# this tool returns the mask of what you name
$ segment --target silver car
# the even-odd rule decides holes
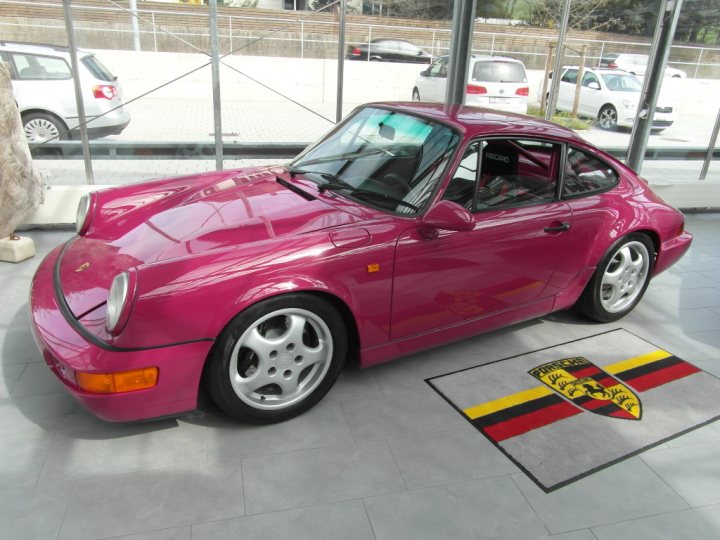
[[[24,131],[29,142],[41,142],[53,139],[67,140],[79,138],[79,122],[72,76],[70,53],[67,47],[9,42],[0,41],[0,60],[10,63],[13,89],[22,120]],[[78,50],[79,72],[89,137],[97,138],[120,133],[130,123],[130,113],[123,107],[121,87],[115,76],[91,53]]]
[[[522,114],[527,114],[529,95],[529,87],[526,71],[523,63],[517,59],[501,56],[480,56],[472,55],[469,66],[465,100],[466,104]],[[447,68],[449,60],[448,56],[440,56],[416,79],[411,98],[415,101],[440,102],[444,101],[447,83]]]

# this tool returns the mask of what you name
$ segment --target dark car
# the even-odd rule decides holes
[[[355,60],[385,61],[392,62],[398,62],[421,63],[428,64],[431,62],[432,56],[417,46],[405,40],[397,39],[380,38],[371,41],[369,45],[367,43],[349,47],[347,58]]]

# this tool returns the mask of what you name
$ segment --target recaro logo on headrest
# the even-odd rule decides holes
[[[498,161],[508,164],[510,160],[508,156],[500,154],[492,153],[486,153],[486,157],[491,160]]]

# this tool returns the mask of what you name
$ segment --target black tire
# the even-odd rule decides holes
[[[614,106],[607,104],[602,107],[598,114],[598,121],[601,128],[607,130],[617,130],[617,111]]]
[[[347,337],[345,325],[341,316],[331,304],[315,296],[304,294],[290,294],[261,301],[236,316],[221,333],[210,355],[206,381],[210,395],[220,408],[234,418],[257,423],[272,423],[289,419],[302,413],[318,403],[330,389],[341,372],[347,353]]]
[[[654,267],[655,253],[653,244],[649,237],[642,233],[634,233],[621,238],[613,244],[598,265],[593,276],[575,305],[576,310],[588,317],[599,322],[612,322],[620,319],[632,311],[642,298],[649,284]],[[610,284],[616,274],[618,274],[618,285]],[[615,303],[611,302],[615,293],[621,293]],[[627,263],[622,263],[621,259],[628,259]],[[645,261],[638,261],[644,256]]]
[[[417,102],[421,101],[421,96],[420,98],[419,90],[416,88],[414,88],[412,94],[412,100]]]
[[[33,143],[37,143],[44,142],[48,140],[69,140],[69,133],[67,127],[64,122],[54,115],[47,113],[42,113],[36,112],[23,115],[22,120],[23,128],[27,141]]]

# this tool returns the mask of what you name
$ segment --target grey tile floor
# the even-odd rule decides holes
[[[546,495],[427,386],[424,378],[623,326],[720,377],[720,214],[688,215],[688,229],[696,234],[693,248],[677,266],[655,279],[638,309],[620,322],[607,325],[591,324],[570,313],[564,312],[362,371],[346,371],[326,399],[305,415],[280,425],[258,427],[235,423],[208,406],[201,411],[175,419],[133,424],[110,424],[96,419],[77,405],[45,367],[28,329],[27,296],[29,281],[42,256],[71,234],[66,231],[31,231],[39,256],[17,265],[0,264],[0,539],[78,539],[115,538],[157,540],[245,538],[340,539],[532,539],[549,537],[566,540],[690,538],[694,540],[720,538],[720,422],[706,426]]]

